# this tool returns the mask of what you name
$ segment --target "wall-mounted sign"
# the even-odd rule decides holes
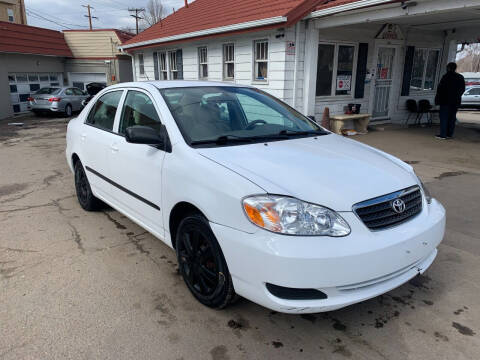
[[[344,90],[346,91],[351,90],[351,82],[352,76],[350,75],[338,75],[337,78],[336,89],[337,91]]]
[[[391,40],[404,40],[403,34],[399,26],[395,24],[386,24],[384,25],[383,25],[376,37],[376,39]]]
[[[286,54],[289,55],[295,55],[296,51],[296,46],[295,42],[289,41],[287,41],[286,44]]]

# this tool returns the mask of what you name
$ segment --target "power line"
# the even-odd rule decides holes
[[[37,18],[41,17],[45,20],[50,21],[50,20],[54,21],[60,25],[68,25],[78,27],[85,27],[87,26],[71,23],[69,23],[64,21],[60,18],[50,14],[46,14],[41,12],[37,10],[27,9],[27,13],[28,12],[32,15],[37,15]],[[52,19],[47,19],[47,17],[49,17]]]
[[[143,8],[129,8],[128,11],[131,12],[135,12],[135,15],[131,14],[130,16],[136,19],[136,34],[140,33],[139,32],[139,20],[145,18],[140,17],[138,14],[145,11],[145,9]]]
[[[32,13],[31,11],[27,9],[26,11],[28,15],[34,17],[34,18],[50,22],[64,28],[69,29],[71,30],[72,28],[57,22],[49,19],[40,15]]]

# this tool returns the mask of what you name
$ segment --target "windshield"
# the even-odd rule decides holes
[[[192,87],[190,88],[177,88],[161,89],[160,91],[180,129],[186,141],[191,145],[228,145],[245,142],[282,140],[297,136],[314,136],[325,133],[321,127],[292,108],[258,89],[231,87]]]
[[[47,88],[43,88],[37,91],[35,94],[44,94],[55,95],[59,93],[61,89],[59,88],[45,87]]]

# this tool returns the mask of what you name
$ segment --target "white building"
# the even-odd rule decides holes
[[[437,84],[448,62],[454,61],[458,42],[475,42],[480,34],[480,0],[429,0],[407,1],[375,0],[259,0],[255,2],[230,0],[195,0],[124,44],[121,48],[132,55],[135,80],[172,79],[227,81],[255,86],[276,96],[305,114],[321,117],[325,107],[329,107],[332,114],[343,113],[348,103],[361,104],[361,112],[373,114],[373,121],[403,122],[406,117],[406,99],[426,99],[433,102]]]

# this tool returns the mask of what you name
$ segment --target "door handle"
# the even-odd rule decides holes
[[[112,144],[110,147],[110,148],[112,152],[112,153],[116,153],[120,150],[119,149],[116,145],[117,144]]]
[[[80,139],[81,141],[85,141],[86,137],[86,135],[84,132],[82,135],[81,133]]]

